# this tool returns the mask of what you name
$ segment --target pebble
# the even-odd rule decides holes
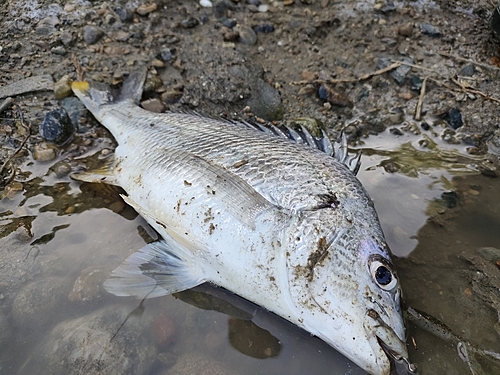
[[[458,75],[461,76],[467,77],[471,77],[473,76],[475,72],[475,68],[473,64],[467,64],[459,71]]]
[[[239,25],[237,29],[237,30],[239,34],[239,40],[242,44],[249,45],[255,45],[257,41],[257,36],[253,29],[245,25]]]
[[[432,37],[437,37],[441,36],[441,32],[432,25],[427,23],[423,23],[421,24],[420,25],[420,29],[422,33],[428,35]]]
[[[71,167],[68,162],[63,161],[59,161],[50,168],[51,171],[55,174],[57,178],[62,178],[68,175],[71,171]]]
[[[221,21],[222,24],[227,28],[231,29],[237,25],[237,21],[235,19],[223,18]]]
[[[66,50],[63,46],[56,46],[58,47],[54,47],[50,50],[51,52],[52,53],[58,55],[65,55],[67,51]]]
[[[169,104],[173,104],[179,101],[183,94],[181,91],[174,89],[170,89],[161,94],[161,100],[165,103]]]
[[[136,9],[136,13],[137,13],[142,16],[145,16],[157,10],[157,5],[156,3],[153,3],[149,4],[142,4]]]
[[[449,110],[447,115],[445,119],[450,126],[455,130],[459,128],[463,125],[462,116],[459,108],[453,108]]]
[[[163,87],[163,82],[159,76],[155,74],[148,74],[144,85],[144,89],[143,90],[145,95],[148,96],[152,95],[157,92],[156,91],[162,87]]]
[[[72,123],[77,131],[79,130],[79,124],[83,114],[87,111],[85,106],[83,104],[78,98],[72,96],[66,98],[62,101],[61,105],[66,111]]]
[[[154,59],[151,61],[151,65],[154,67],[159,68],[163,68],[165,66],[164,62],[158,59]]]
[[[333,105],[340,107],[346,107],[353,108],[353,103],[346,95],[336,91],[328,85],[321,85],[318,90],[318,96],[322,99]]]
[[[312,81],[318,78],[318,74],[314,72],[310,71],[306,69],[307,70],[303,70],[301,74],[301,79],[307,81]]]
[[[167,347],[169,345],[174,341],[176,333],[176,325],[173,319],[168,316],[164,315],[160,315],[155,318],[153,322],[153,334],[157,345],[163,348]]]
[[[185,29],[190,29],[196,27],[199,23],[198,19],[197,19],[193,17],[189,17],[181,21],[181,27],[183,27]]]
[[[234,31],[228,28],[223,28],[221,31],[223,38],[224,41],[227,42],[232,42],[236,41],[239,37],[239,35],[238,31]]]
[[[33,155],[34,159],[41,162],[45,162],[54,160],[56,156],[56,154],[55,150],[47,145],[47,144],[43,142],[39,144],[34,146],[33,151]]]
[[[223,1],[218,1],[213,7],[212,12],[215,19],[220,20],[226,17],[226,10],[227,12],[226,3]]]
[[[132,21],[133,17],[133,13],[129,9],[118,7],[116,9],[115,7],[115,12],[119,17],[122,22],[128,22]]]
[[[270,33],[274,31],[275,29],[273,25],[269,24],[261,24],[256,26],[252,29],[256,32],[254,33]]]
[[[395,80],[397,84],[401,86],[404,84],[406,76],[410,71],[411,67],[407,65],[400,65],[399,67],[394,70],[390,73],[391,77]],[[412,58],[404,58],[403,61],[407,62],[412,64],[414,62]]]
[[[261,79],[258,79],[256,84],[252,89],[252,98],[249,105],[250,105],[251,109],[255,116],[262,118],[268,121],[277,121],[283,118],[285,110],[280,97],[279,91]]]
[[[63,45],[68,46],[73,42],[73,33],[69,31],[62,31],[60,35],[60,40]]]
[[[156,98],[152,98],[154,99],[150,99],[140,102],[141,106],[146,110],[157,113],[161,113],[165,111],[166,109],[166,105],[160,100]]]
[[[47,113],[46,114],[42,123],[40,126],[40,134],[42,138],[58,145],[62,145],[68,142],[73,136],[76,130],[76,129],[64,108],[60,107]]]
[[[89,266],[83,270],[76,280],[71,291],[68,295],[68,300],[72,302],[83,301],[90,301],[98,299],[104,292],[102,286],[104,282],[109,276],[109,270],[108,272],[98,266]]]
[[[83,29],[83,37],[86,43],[91,45],[97,43],[104,35],[104,31],[99,28],[95,26],[90,25],[86,25]]]
[[[169,61],[173,58],[175,50],[171,50],[170,48],[165,47],[163,48],[162,48],[159,54],[159,56],[164,62]]]
[[[54,85],[54,94],[57,99],[60,100],[72,95],[72,91],[71,86],[72,82],[71,78],[67,75],[64,75],[62,78],[57,81]]]
[[[209,0],[200,0],[199,4],[203,7],[208,8],[212,7],[213,5],[211,1]]]

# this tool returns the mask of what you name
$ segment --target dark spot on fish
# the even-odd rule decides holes
[[[271,282],[274,282],[275,281],[275,277],[272,276],[269,278]]]
[[[321,237],[318,242],[318,246],[316,250],[309,255],[307,263],[307,274],[306,276],[309,281],[312,281],[314,272],[314,267],[319,263],[324,260],[328,253],[328,245],[325,237]]]
[[[184,180],[184,185],[188,186],[192,186],[192,183],[188,182],[189,181]]]
[[[210,235],[213,234],[213,233],[216,228],[216,226],[212,223],[210,223],[209,229],[209,233]]]
[[[182,199],[179,199],[177,202],[176,208],[175,208],[178,213],[179,213],[181,204],[182,203]]]
[[[151,126],[149,127],[153,127],[156,125],[153,123],[148,124]]]
[[[161,226],[165,229],[166,229],[166,225],[160,222],[161,221],[156,221],[157,224]]]
[[[215,190],[214,190],[209,186],[211,185],[207,185],[206,187],[207,191],[207,194],[210,194],[215,195]]]
[[[336,208],[340,206],[340,202],[337,197],[335,193],[329,193],[325,194],[321,194],[317,196],[321,199],[317,206],[312,209],[314,210],[326,208]]]
[[[239,161],[234,164],[233,167],[234,168],[238,168],[248,163],[248,160],[244,160],[246,159]]]

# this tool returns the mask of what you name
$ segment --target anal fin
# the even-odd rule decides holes
[[[205,281],[202,268],[198,266],[194,257],[186,256],[186,252],[178,251],[176,243],[172,244],[163,241],[157,241],[149,244],[130,256],[116,269],[111,273],[111,278],[105,281],[104,288],[109,292],[118,296],[135,296],[142,299],[162,296],[186,290],[201,284]]]

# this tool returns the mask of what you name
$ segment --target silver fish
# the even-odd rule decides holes
[[[105,283],[105,288],[114,295],[150,298],[185,290],[205,282],[209,282],[227,289],[271,311],[320,338],[371,374],[383,375],[391,373],[389,357],[406,360],[405,330],[400,304],[401,288],[372,201],[348,166],[314,146],[316,140],[304,129],[301,135],[291,130],[286,134],[279,129],[260,131],[247,124],[208,118],[192,113],[152,113],[138,107],[145,71],[132,73],[124,84],[121,97],[114,100],[109,93],[83,82],[73,82],[73,91],[101,124],[111,132],[118,144],[113,159],[104,171],[83,173],[74,177],[80,180],[120,185],[126,192],[124,198],[164,239],[147,245],[126,260]],[[323,140],[323,149],[331,150],[329,143]]]

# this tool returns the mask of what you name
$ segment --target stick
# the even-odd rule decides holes
[[[453,58],[457,60],[466,62],[485,68],[491,70],[500,70],[500,68],[482,63],[476,62],[476,61],[457,56],[450,54],[447,53],[442,51],[438,51],[438,52],[440,55]]]
[[[416,109],[415,118],[415,120],[420,121],[421,119],[421,112],[423,99],[425,92],[426,88],[427,76],[423,81],[418,102]]]
[[[400,66],[402,62],[397,61],[387,67],[371,73],[366,74],[360,77],[351,79],[339,79],[323,80],[301,81],[290,82],[290,85],[300,85],[313,83],[322,84],[328,84],[349,83],[353,83],[361,81],[366,80],[375,76],[380,75],[387,72],[392,70]]]
[[[77,55],[72,54],[72,61],[75,68],[76,73],[78,82],[79,81],[83,81],[84,77],[84,73],[82,68],[76,56]]]
[[[20,145],[11,156],[7,158],[7,159],[0,168],[0,174],[1,174],[7,165],[24,146],[29,138],[31,134],[31,127],[27,126],[24,124],[21,110],[19,108],[19,112],[21,124],[27,131],[27,134],[24,140],[22,141]],[[9,182],[13,179],[13,175],[9,178]]]
[[[464,91],[470,93],[471,93],[482,96],[484,98],[495,102],[500,104],[500,99],[498,99],[491,97],[484,93],[478,90],[470,89],[464,86],[458,81],[454,78],[450,78],[451,81],[457,85]]]

